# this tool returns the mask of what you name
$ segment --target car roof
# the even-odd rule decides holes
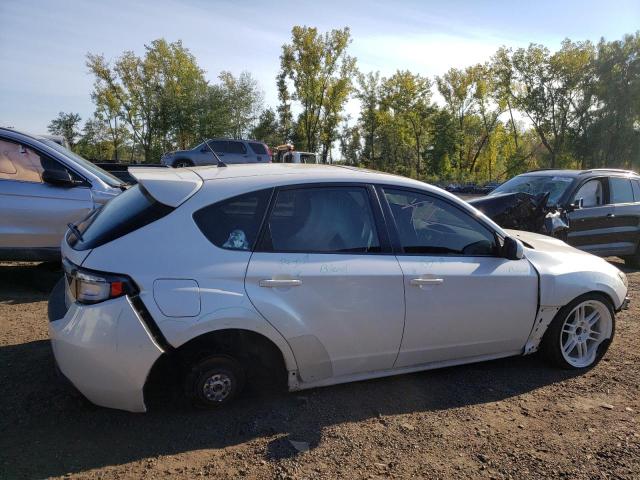
[[[569,169],[543,169],[530,171],[520,175],[525,176],[558,176],[576,178],[586,176],[596,176],[605,174],[632,175],[638,175],[637,173],[629,170],[600,168],[601,169],[587,169],[583,170]]]
[[[295,183],[299,180],[303,182],[311,179],[317,181],[325,179],[328,181],[335,180],[359,182],[378,182],[391,181],[396,184],[405,183],[409,185],[426,185],[421,182],[403,177],[381,172],[348,166],[338,165],[283,163],[249,163],[245,164],[230,164],[225,167],[210,166],[190,167],[189,170],[193,171],[204,181],[261,176],[286,176],[287,183]]]
[[[299,183],[328,183],[335,182],[346,183],[353,182],[390,184],[436,191],[437,187],[404,177],[354,167],[317,164],[303,164],[256,163],[252,164],[232,164],[225,167],[209,166],[182,168],[156,168],[132,167],[128,170],[153,196],[161,202],[171,206],[179,205],[201,188],[218,190],[220,180],[227,184],[259,184],[265,187],[280,185],[293,185]]]

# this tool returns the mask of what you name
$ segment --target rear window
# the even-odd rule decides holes
[[[268,189],[241,195],[203,208],[194,213],[193,218],[198,227],[208,240],[218,247],[233,250],[252,250],[258,235],[262,221],[272,190]]]
[[[76,226],[82,237],[70,230],[67,237],[69,245],[76,250],[88,250],[107,243],[145,226],[167,215],[174,209],[157,201],[152,197],[139,185],[135,185],[111,200],[100,209],[96,211]]]
[[[266,155],[267,151],[265,145],[261,143],[255,142],[249,142],[249,144],[254,153],[258,155]]]

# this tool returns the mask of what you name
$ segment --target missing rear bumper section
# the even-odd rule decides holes
[[[64,317],[49,323],[49,329],[55,360],[62,373],[84,396],[97,405],[135,412],[145,412],[144,388],[148,375],[156,361],[163,353],[162,348],[157,344],[132,305],[128,297],[120,297],[95,305],[72,304]]]

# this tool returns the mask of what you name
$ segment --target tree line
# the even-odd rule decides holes
[[[323,33],[312,27],[294,26],[289,43],[283,44],[277,78],[278,105],[265,108],[261,87],[248,71],[236,76],[224,70],[213,84],[207,80],[195,57],[180,41],[172,43],[159,39],[146,46],[142,57],[127,51],[111,62],[100,55],[88,54],[86,64],[94,79],[92,98],[96,108],[93,117],[81,125],[80,115],[62,112],[49,126],[50,132],[65,136],[75,150],[91,159],[156,162],[164,151],[191,147],[208,137],[255,138],[273,146],[290,141],[300,150],[318,153],[324,162],[339,161],[433,181],[501,180],[531,168],[585,168],[608,167],[637,168],[640,163],[640,31],[613,41],[564,41],[556,52],[536,43],[524,48],[501,47],[485,63],[452,69],[434,79],[405,69],[388,76],[358,70],[357,59],[350,55],[351,33],[348,27]],[[349,99],[356,99],[361,107],[355,118],[344,112]]]

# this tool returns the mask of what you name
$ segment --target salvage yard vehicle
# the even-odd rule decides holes
[[[274,163],[292,163],[315,164],[319,163],[316,153],[297,151],[292,144],[285,144],[276,147],[275,152],[272,159]]]
[[[0,128],[0,260],[43,261],[55,261],[60,259],[60,243],[69,224],[80,220],[123,191],[125,185],[120,180],[50,139],[38,138],[10,129]]]
[[[161,158],[161,164],[176,168],[194,166],[217,165],[219,159],[226,164],[253,163],[267,163],[271,162],[271,153],[267,145],[261,141],[250,140],[219,138],[215,138],[201,143],[189,150],[180,150],[165,153]]]
[[[556,239],[531,233],[505,230],[465,202],[444,191],[415,180],[343,166],[256,164],[179,169],[138,169],[134,173],[139,183],[67,232],[63,242],[65,277],[53,290],[49,304],[49,330],[57,366],[76,388],[97,405],[138,412],[146,410],[145,386],[160,363],[174,364],[182,373],[185,392],[198,406],[215,407],[233,401],[245,384],[269,376],[271,385],[284,384],[292,391],[525,354],[541,349],[549,361],[564,369],[588,369],[599,363],[614,336],[616,312],[628,306],[626,275],[605,260],[576,249]]]
[[[593,169],[589,170],[539,170],[516,176],[495,189],[488,196],[469,201],[503,227],[524,229],[556,236],[579,249],[601,256],[619,256],[632,266],[640,268],[640,176],[632,171],[611,169]]]

